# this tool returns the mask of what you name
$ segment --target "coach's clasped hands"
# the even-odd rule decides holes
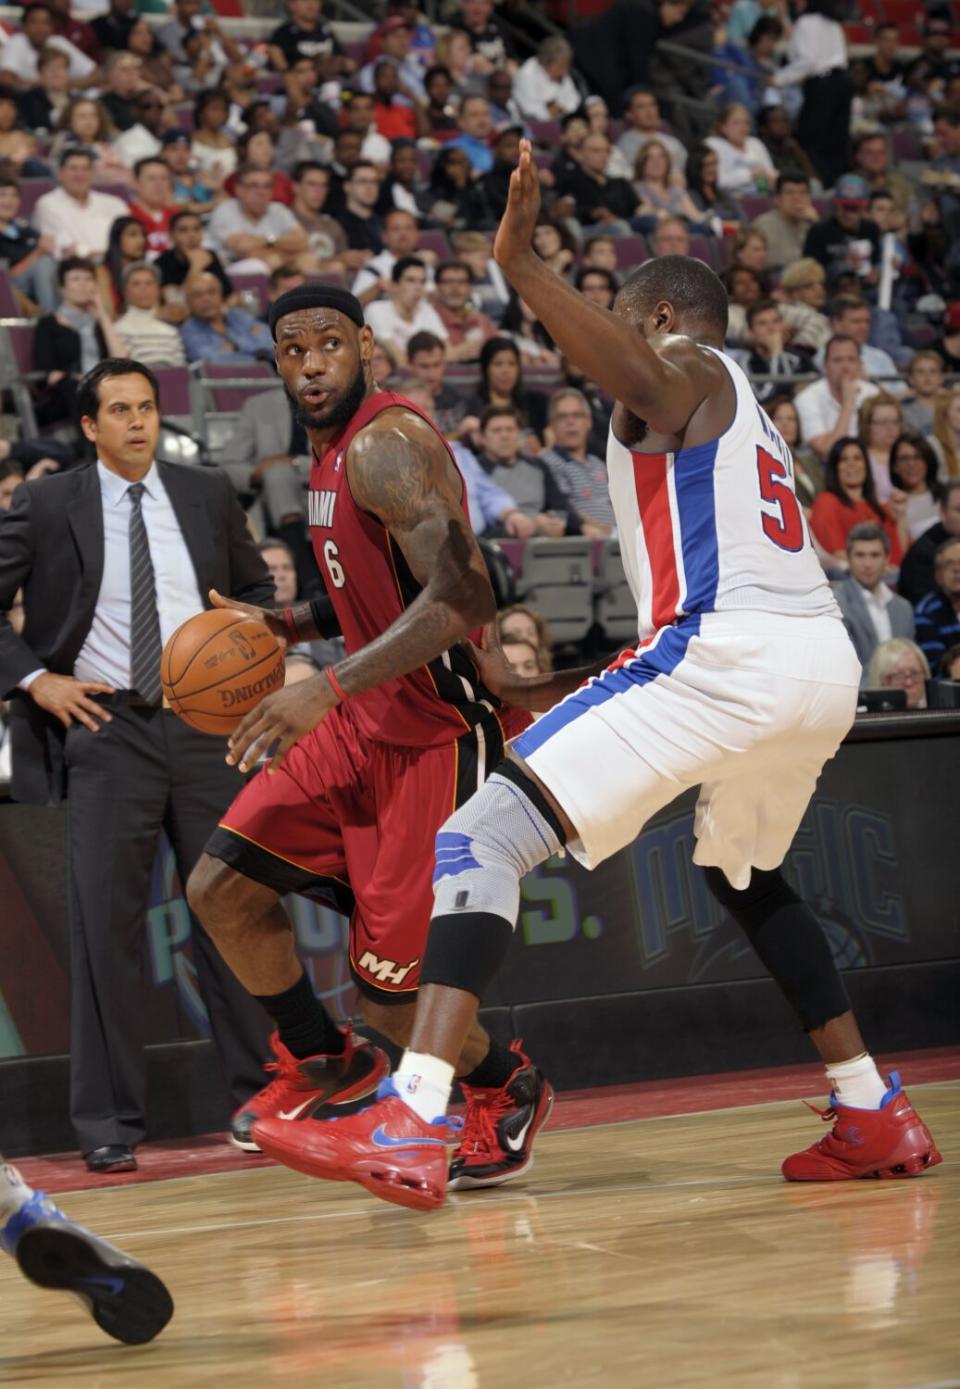
[[[250,771],[261,758],[270,754],[266,769],[270,773],[276,772],[293,745],[305,734],[317,726],[339,702],[323,671],[315,676],[269,695],[243,719],[229,739],[226,761],[244,773]]]

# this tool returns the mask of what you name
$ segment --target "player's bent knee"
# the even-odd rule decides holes
[[[190,874],[186,887],[187,904],[208,931],[214,932],[236,920],[258,886],[221,860],[204,852]]]
[[[557,851],[562,842],[562,828],[516,768],[508,775],[503,763],[478,792],[449,818],[436,837],[435,901],[427,947],[421,972],[421,984],[438,984],[461,989],[480,997],[499,967],[508,946],[519,909],[520,883],[522,876]]]

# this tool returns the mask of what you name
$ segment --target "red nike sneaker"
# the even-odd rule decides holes
[[[497,1088],[479,1088],[461,1084],[467,1104],[460,1141],[451,1161],[448,1189],[465,1189],[500,1185],[528,1171],[533,1162],[532,1145],[538,1131],[546,1123],[553,1105],[554,1093],[551,1085],[523,1052],[521,1042],[517,1040],[510,1044],[520,1063],[504,1086]]]
[[[335,1181],[355,1181],[385,1201],[419,1210],[435,1209],[445,1201],[448,1165],[445,1145],[455,1141],[460,1128],[443,1116],[427,1124],[399,1097],[391,1078],[380,1083],[376,1102],[351,1116],[291,1124],[270,1117],[255,1122],[252,1134],[262,1152],[300,1173]]]
[[[258,1119],[271,1117],[281,1122],[306,1118],[322,1105],[343,1103],[364,1097],[373,1092],[390,1069],[388,1056],[372,1043],[347,1029],[341,1029],[345,1038],[344,1051],[340,1054],[320,1054],[303,1059],[295,1058],[274,1032],[269,1040],[276,1060],[265,1065],[264,1070],[278,1074],[264,1089],[256,1093],[231,1119],[230,1143],[246,1151],[255,1152],[260,1150],[252,1135],[252,1127]]]
[[[915,1176],[943,1161],[934,1140],[901,1088],[899,1074],[894,1072],[889,1075],[889,1089],[878,1110],[864,1110],[841,1104],[833,1096],[829,1107],[822,1111],[810,1106],[825,1121],[835,1120],[831,1132],[811,1147],[788,1157],[782,1165],[782,1174],[789,1181],[831,1181],[870,1178],[888,1179]]]

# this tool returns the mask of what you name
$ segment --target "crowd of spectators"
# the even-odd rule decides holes
[[[545,194],[536,253],[598,306],[610,307],[625,274],[649,255],[697,254],[722,273],[732,301],[728,345],[794,455],[796,488],[869,679],[889,680],[872,662],[877,647],[913,638],[933,674],[954,672],[960,625],[960,73],[953,12],[938,0],[917,7],[915,34],[885,23],[851,46],[837,0],[634,1],[634,33],[650,36],[648,50],[600,71],[590,55],[614,22],[612,11],[564,37],[524,4],[466,0],[434,23],[410,0],[388,0],[364,42],[343,43],[316,0],[286,0],[287,16],[261,42],[239,37],[201,0],[175,0],[158,16],[149,0],[110,0],[107,11],[40,0],[0,27],[0,270],[19,317],[34,320],[32,402],[39,438],[4,429],[0,506],[30,469],[67,467],[81,455],[71,416],[76,381],[102,355],[119,353],[202,377],[210,364],[263,371],[273,352],[264,314],[271,297],[311,276],[350,286],[377,338],[376,380],[411,397],[449,437],[466,477],[473,525],[488,539],[616,535],[603,462],[611,403],[566,361],[493,263],[491,245],[522,136],[532,138]],[[261,529],[285,549],[300,588],[310,584],[304,501],[309,447],[280,390],[253,392],[214,453]],[[658,39],[686,42],[688,56],[652,57]]]

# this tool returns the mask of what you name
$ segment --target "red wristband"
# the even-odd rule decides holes
[[[283,609],[282,615],[283,621],[290,635],[291,644],[298,645],[301,639],[292,608],[287,607]]]
[[[335,673],[334,667],[330,666],[325,668],[326,674],[329,682],[340,703],[345,703],[348,698],[347,694],[343,689]]]

